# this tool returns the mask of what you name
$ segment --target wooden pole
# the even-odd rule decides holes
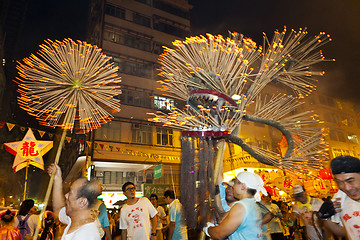
[[[218,177],[221,164],[221,162],[223,159],[226,143],[226,141],[224,140],[220,140],[220,142],[218,144],[218,148],[216,158],[214,169],[214,175],[215,181],[213,182],[216,182],[216,180]]]
[[[57,164],[59,161],[61,154],[62,149],[64,144],[67,130],[66,127],[68,120],[71,117],[71,113],[69,113],[65,116],[64,123],[64,127],[60,142],[59,143],[59,144],[54,162]],[[52,188],[55,175],[55,171],[53,171],[52,175],[51,175],[47,190],[46,194],[44,199],[43,208],[40,214],[39,215],[39,219],[42,220],[42,218],[46,210],[46,209],[50,195]],[[37,225],[33,238],[33,240],[37,240],[39,233],[40,229],[40,225]]]
[[[214,171],[214,181],[215,183],[218,178],[219,173],[220,175],[220,169],[221,163],[223,160],[224,153],[226,144],[226,141],[222,139],[218,144],[217,147],[218,148],[217,150],[215,162]],[[205,240],[206,236],[204,232],[202,230],[200,234],[199,240]],[[212,202],[211,200],[210,198],[210,202]]]
[[[26,200],[26,194],[27,188],[28,176],[29,160],[25,161],[27,162],[26,169],[25,177],[24,190],[23,197],[23,201]]]

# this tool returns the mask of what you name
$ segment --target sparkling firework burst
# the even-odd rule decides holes
[[[36,55],[31,53],[30,57],[23,59],[23,63],[18,63],[17,67],[19,74],[16,81],[19,86],[20,97],[18,97],[18,102],[21,108],[25,110],[31,115],[36,116],[40,123],[51,127],[60,126],[64,129],[73,129],[75,126],[75,120],[79,120],[79,124],[80,131],[85,132],[99,127],[103,124],[111,120],[112,116],[108,113],[109,109],[115,112],[120,111],[119,100],[112,98],[121,93],[119,85],[120,79],[117,73],[118,67],[114,67],[109,58],[101,52],[101,49],[81,41],[76,42],[70,39],[66,39],[63,41],[55,41],[47,40],[44,44],[40,45],[40,50]]]
[[[232,135],[228,139],[242,147],[262,163],[272,165],[293,173],[307,173],[312,169],[321,167],[321,160],[326,156],[324,153],[325,147],[321,128],[317,127],[318,121],[310,111],[292,116],[291,111],[301,105],[298,100],[310,94],[316,88],[314,76],[321,76],[325,73],[312,66],[326,60],[318,48],[332,39],[323,32],[311,39],[306,39],[307,31],[302,29],[298,31],[293,30],[288,34],[285,28],[283,32],[276,31],[271,42],[264,33],[264,41],[262,46],[257,46],[255,42],[236,33],[231,33],[228,38],[213,35],[190,37],[183,41],[173,41],[174,49],[165,48],[165,53],[160,56],[161,70],[160,75],[165,79],[160,81],[167,96],[178,99],[187,101],[186,109],[173,108],[169,115],[161,112],[151,113],[154,117],[148,120],[162,123],[166,126],[172,127],[187,131],[226,131],[231,132],[240,127],[243,121],[250,121],[264,123],[279,129],[287,138],[288,144],[294,146],[285,156],[281,156],[277,153],[254,146],[249,146],[236,136]],[[265,93],[269,94],[266,87],[275,82],[292,91],[292,96],[282,95],[275,95],[269,99],[264,98]],[[256,106],[249,111],[251,104]]]

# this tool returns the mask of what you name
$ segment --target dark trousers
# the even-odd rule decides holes
[[[285,239],[283,233],[271,233],[270,236],[271,234],[271,239],[274,240],[284,240]]]

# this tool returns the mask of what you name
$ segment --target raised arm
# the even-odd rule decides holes
[[[218,220],[223,218],[221,217],[223,217],[225,213],[224,209],[222,205],[221,198],[222,196],[220,195],[225,195],[225,187],[221,185],[223,181],[223,161],[221,160],[219,167],[219,171],[218,176],[214,176],[216,177],[216,186],[214,186],[218,189],[216,189],[215,202],[215,208],[217,215]]]
[[[53,202],[53,209],[55,214],[58,215],[61,208],[65,206],[65,200],[63,192],[63,190],[62,175],[60,167],[55,163],[54,163],[50,165],[48,169],[48,172],[50,175],[54,172],[52,171],[56,171],[55,174],[53,186],[52,200]]]

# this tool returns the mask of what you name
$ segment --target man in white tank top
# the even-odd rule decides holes
[[[62,236],[61,240],[100,240],[100,233],[101,225],[97,219],[91,211],[92,207],[96,202],[97,196],[101,195],[101,187],[98,181],[95,180],[89,181],[85,178],[80,178],[76,180],[71,184],[69,192],[64,195],[63,190],[62,176],[60,167],[56,164],[52,164],[47,171],[51,175],[55,171],[52,200],[53,200],[53,209],[55,214],[59,216],[59,220],[63,223],[67,225]]]

